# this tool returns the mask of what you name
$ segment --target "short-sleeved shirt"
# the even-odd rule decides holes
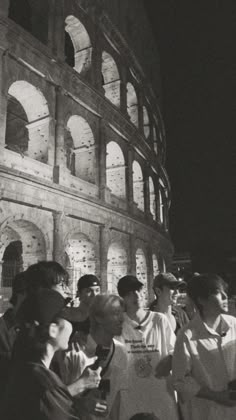
[[[10,380],[9,380],[3,401],[3,405],[1,409],[1,418],[5,420],[78,420],[79,416],[76,412],[74,408],[72,399],[66,388],[56,374],[48,369],[42,363],[33,363],[29,362],[16,367],[12,372]]]
[[[175,335],[166,316],[162,314],[150,311],[147,316],[141,324],[139,324],[133,320],[126,314],[123,326],[122,339],[126,347],[128,354],[128,393],[123,395],[125,400],[122,402],[124,409],[123,420],[129,419],[134,414],[140,412],[146,412],[153,413],[161,420],[178,420],[176,403],[170,377],[161,379],[155,378],[155,368],[162,359],[173,353],[175,341]]]
[[[221,327],[223,334],[219,334],[205,324],[198,313],[183,330],[181,330],[177,338],[173,360],[173,379],[175,387],[184,401],[181,405],[185,420],[201,420],[205,419],[210,420],[231,420],[236,419],[236,407],[226,407],[206,399],[198,398],[197,395],[200,389],[206,387],[213,391],[220,391],[227,390],[228,383],[236,378],[236,318],[228,315],[221,315]]]

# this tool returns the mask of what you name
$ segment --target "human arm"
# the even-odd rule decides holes
[[[101,367],[98,367],[98,369],[94,370],[89,367],[91,366],[87,366],[84,370],[82,374],[76,381],[72,383],[67,386],[69,393],[73,396],[79,395],[80,394],[84,392],[85,390],[90,389],[96,388],[98,387],[101,380],[101,376],[100,375],[101,371]]]
[[[172,357],[174,349],[176,338],[175,334],[174,333],[166,316],[162,315],[162,317],[160,321],[160,328],[162,344],[162,348],[161,351],[163,356],[162,358],[157,365],[155,371],[155,376],[160,379],[161,378],[169,376],[170,373],[172,369]]]

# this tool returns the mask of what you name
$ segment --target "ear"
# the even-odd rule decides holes
[[[158,297],[159,297],[161,293],[161,289],[157,287],[155,287],[154,290],[155,295]]]
[[[54,323],[51,323],[49,326],[49,336],[50,338],[54,338],[54,339],[56,338],[58,334],[59,328],[58,324]]]

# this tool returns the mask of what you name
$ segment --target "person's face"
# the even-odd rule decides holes
[[[56,291],[61,294],[61,296],[65,299],[71,296],[71,292],[67,284],[63,282],[60,283],[52,286],[52,289]]]
[[[126,306],[128,310],[132,310],[141,308],[143,305],[143,297],[144,292],[142,287],[141,289],[137,290],[130,291],[123,297]]]
[[[226,292],[223,288],[224,287],[221,287],[217,289],[215,293],[211,294],[207,299],[199,299],[199,303],[200,303],[202,307],[202,311],[208,314],[211,314],[215,316],[228,312],[228,296]]]
[[[155,288],[155,294],[156,294],[159,301],[164,305],[169,306],[177,303],[177,300],[179,293],[178,289],[176,288],[171,289],[169,286],[164,285],[162,288]]]
[[[72,324],[68,321],[64,319],[59,319],[58,324],[57,322],[56,327],[57,327],[54,339],[55,347],[56,345],[57,349],[66,350],[68,347],[69,339],[72,332]]]
[[[101,319],[101,323],[102,327],[107,334],[113,337],[116,336],[120,336],[122,332],[122,329],[124,317],[124,309],[121,305],[119,301],[115,301],[110,304],[108,304],[106,309],[105,310],[104,315]]]
[[[101,290],[100,291],[100,286],[90,286],[92,287],[84,288],[79,292],[78,291],[78,295],[79,297],[81,302],[85,303],[86,305],[90,306],[93,301],[95,296],[99,294],[100,294]]]

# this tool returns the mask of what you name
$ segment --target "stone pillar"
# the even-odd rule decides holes
[[[135,255],[136,249],[135,247],[136,237],[133,231],[129,237],[129,251],[128,268],[128,274],[136,275],[136,253]]]
[[[63,265],[64,265],[64,250],[63,235],[63,231],[64,213],[55,211],[52,213],[53,219],[53,260]]]
[[[0,49],[0,124],[1,128],[0,133],[0,162],[2,162],[4,157],[5,138],[6,136],[6,127],[7,107],[7,92],[6,88],[7,84],[7,62],[8,58],[7,54],[4,50]]]
[[[95,28],[95,38],[96,40],[94,44],[92,52],[91,73],[91,77],[93,86],[99,91],[103,94],[104,94],[104,90],[102,84],[102,73],[101,69],[102,61],[102,51],[99,42],[99,37],[98,28]]]
[[[105,201],[106,193],[106,141],[105,124],[103,120],[100,120],[99,139],[99,148],[98,146],[99,152],[99,198]]]
[[[133,172],[132,168],[133,162],[133,149],[130,147],[128,147],[127,157],[126,174],[126,190],[128,206],[129,211],[132,215],[133,207]]]
[[[63,102],[64,97],[63,92],[61,87],[57,87],[56,90],[56,116],[55,139],[55,155],[54,178],[54,182],[55,182],[59,183],[60,175],[60,171],[64,169],[65,167],[65,156],[64,133],[64,100]]]
[[[0,3],[0,17],[8,17],[9,12],[10,0],[1,0]]]
[[[143,100],[142,96],[140,92],[139,91],[137,95],[138,101],[138,124],[139,130],[144,136],[144,132],[143,115]]]
[[[51,22],[53,33],[52,31],[51,39],[52,51],[53,53],[59,60],[64,61],[65,59],[65,26],[64,5],[64,1],[54,0],[55,1],[54,8],[52,4],[50,12],[51,11],[54,15],[54,21],[52,16],[51,20],[54,22]]]
[[[54,41],[55,23],[55,19],[54,15],[55,11],[55,1],[57,0],[50,0],[49,2],[49,6],[48,23],[48,46],[53,52],[54,46]]]
[[[106,292],[107,290],[107,261],[108,243],[109,233],[108,228],[104,226],[100,226],[100,272],[101,286],[102,292]]]
[[[120,86],[120,109],[123,114],[128,118],[129,118],[127,110],[127,76],[126,69],[122,67],[120,77],[121,81]]]
[[[150,218],[151,217],[152,219],[152,216],[150,210],[150,195],[149,182],[149,178],[147,168],[145,168],[144,171],[144,180],[143,178],[144,186],[144,211],[146,216]]]

